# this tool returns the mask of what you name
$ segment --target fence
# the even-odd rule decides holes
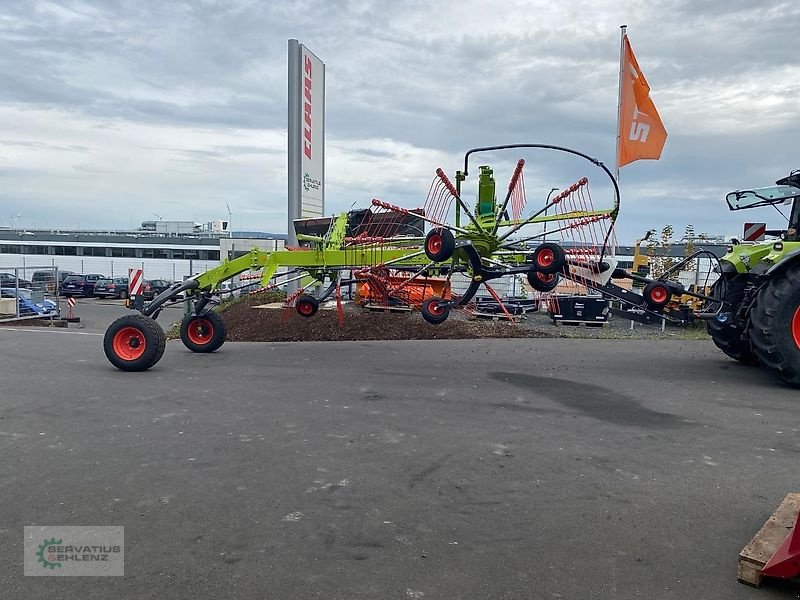
[[[43,268],[57,268],[61,271],[67,271],[82,274],[96,273],[111,277],[127,277],[129,268],[142,268],[145,279],[166,279],[172,281],[181,281],[187,276],[197,274],[219,265],[218,261],[151,259],[92,257],[55,257],[46,259],[50,264]],[[0,263],[9,264],[15,264],[20,268],[30,270],[43,263],[43,257],[34,255],[0,255]]]
[[[58,267],[50,266],[33,265],[25,266],[0,267],[0,322],[19,319],[48,317],[52,319],[60,317],[61,309],[58,293],[60,278]]]

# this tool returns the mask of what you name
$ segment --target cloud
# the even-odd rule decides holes
[[[286,149],[286,39],[298,36],[327,63],[327,210],[333,212],[380,197],[410,206],[423,200],[436,166],[453,173],[468,147],[497,143],[540,142],[569,145],[612,164],[614,155],[619,34],[618,25],[628,23],[631,40],[670,135],[661,161],[640,161],[622,170],[623,206],[619,223],[621,240],[629,240],[648,228],[670,222],[679,230],[688,222],[709,233],[739,231],[742,215],[727,213],[722,197],[731,188],[765,185],[799,166],[793,144],[798,132],[800,73],[791,41],[800,24],[800,7],[795,2],[584,0],[569,3],[510,1],[499,5],[483,2],[299,1],[290,5],[252,0],[185,2],[109,0],[11,2],[0,11],[0,161],[0,204],[29,224],[125,227],[156,212],[166,218],[212,220],[232,209],[236,228],[285,231]],[[512,152],[491,156],[499,182],[509,175],[517,157],[525,155],[529,206],[541,202],[552,186],[563,187],[587,173],[599,204],[609,202],[610,187],[592,165],[560,156]],[[752,212],[746,219],[774,221],[775,211]]]

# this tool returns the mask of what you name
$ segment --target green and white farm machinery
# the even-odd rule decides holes
[[[683,262],[655,281],[617,267],[614,226],[620,207],[619,187],[605,164],[577,150],[545,144],[514,144],[471,149],[465,154],[463,170],[457,171],[453,182],[438,168],[422,209],[407,209],[374,198],[369,209],[340,214],[322,234],[297,234],[302,247],[269,252],[256,249],[173,286],[141,306],[139,311],[114,320],[104,336],[104,351],[110,362],[123,371],[146,371],[160,360],[166,345],[165,335],[155,321],[164,306],[189,303],[179,332],[183,343],[191,352],[214,352],[226,341],[225,322],[213,309],[222,283],[247,272],[260,274],[261,289],[275,289],[296,281],[298,289],[285,300],[302,317],[313,317],[322,301],[337,296],[342,286],[360,282],[380,291],[386,304],[410,303],[411,290],[430,289],[421,283],[433,276],[448,283],[454,277],[465,283],[463,293],[446,293],[424,296],[419,304],[422,317],[433,325],[444,322],[453,310],[469,310],[478,291],[483,288],[499,302],[491,282],[507,276],[523,276],[534,291],[548,294],[561,283],[574,284],[618,302],[633,314],[672,319],[662,311],[673,295],[689,294],[711,303],[715,299],[688,290],[670,278]],[[525,160],[518,160],[509,183],[498,199],[494,173],[487,165],[478,168],[476,201],[470,207],[462,197],[473,155],[513,149],[546,150],[585,159],[601,170],[609,180],[613,198],[606,208],[594,208],[587,178],[583,178],[547,200],[544,205],[527,211],[523,171]],[[641,294],[613,282],[626,279],[645,284]],[[732,307],[727,293],[716,301],[721,316]],[[706,253],[702,250],[683,261],[690,261]],[[736,332],[750,330],[735,321]],[[733,346],[734,334],[726,333],[727,338]]]
[[[766,206],[773,206],[787,222],[785,228],[765,231],[770,240],[753,243],[745,243],[734,240],[720,262],[720,275],[711,292],[717,301],[715,315],[707,321],[708,330],[715,344],[727,355],[747,365],[762,365],[789,384],[800,386],[800,171],[795,171],[777,181],[775,186],[732,192],[725,197],[729,208],[735,211]],[[780,209],[779,205],[786,205],[789,210],[788,216]]]

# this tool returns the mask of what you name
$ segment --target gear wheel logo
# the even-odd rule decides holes
[[[39,545],[37,553],[36,553],[38,562],[40,562],[44,568],[54,569],[63,565],[59,562],[55,562],[47,559],[50,559],[54,558],[53,554],[45,556],[45,552],[48,547],[52,545],[60,545],[64,541],[53,538],[49,540],[45,539],[43,543]]]

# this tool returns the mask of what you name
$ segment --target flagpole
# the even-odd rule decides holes
[[[615,177],[619,183],[619,167],[620,159],[621,137],[621,132],[620,127],[622,122],[621,105],[624,77],[624,43],[626,35],[627,25],[620,25],[620,48],[619,71],[618,96],[617,117],[617,135],[616,146]]]

